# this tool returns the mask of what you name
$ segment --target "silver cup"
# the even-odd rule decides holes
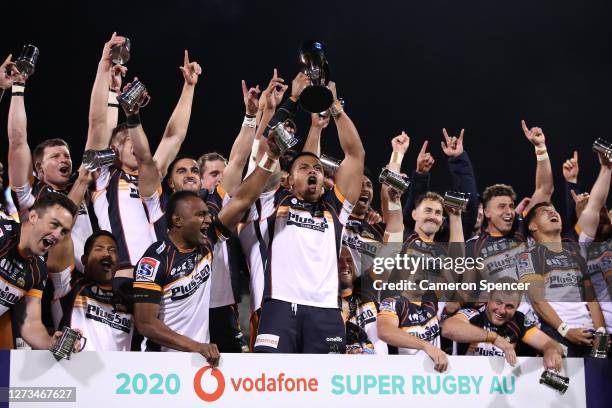
[[[604,139],[600,138],[598,138],[593,144],[592,149],[593,147],[593,151],[604,156],[608,161],[612,161],[612,143],[611,143]]]
[[[62,330],[62,336],[60,337],[51,351],[55,357],[59,360],[63,358],[70,359],[71,354],[77,341],[85,340],[81,346],[81,350],[84,348],[88,340],[78,332],[66,326]]]
[[[609,334],[603,333],[598,333],[594,333],[593,344],[590,354],[591,357],[604,359],[607,358],[607,354],[610,346],[610,338]]]
[[[469,200],[470,194],[468,193],[459,192],[447,191],[444,196],[444,205],[449,208],[458,209],[463,212],[466,208]]]
[[[328,117],[332,115],[332,111],[331,106],[330,108],[318,114],[322,117]],[[338,99],[343,109],[345,105],[345,101],[342,98],[338,98]]]
[[[387,168],[383,168],[379,176],[379,182],[387,185],[397,190],[402,195],[410,185],[410,182],[408,178],[398,173],[392,171]]]
[[[299,100],[302,107],[309,112],[313,113],[322,112],[328,109],[333,102],[333,93],[327,88],[330,78],[330,72],[329,65],[325,56],[325,48],[324,44],[318,41],[307,41],[302,44],[299,53],[299,59],[302,66],[302,71],[310,78],[311,84],[304,89],[301,94]]]
[[[146,91],[146,88],[144,84],[138,80],[134,80],[131,85],[127,90],[117,97],[117,100],[125,110],[130,112],[135,110],[136,107],[143,108],[149,103],[150,99],[148,95],[144,96]]]
[[[31,44],[28,44],[23,46],[21,53],[15,63],[18,70],[22,74],[27,78],[33,74],[35,70],[35,66],[39,55],[39,49],[35,46]]]
[[[569,386],[569,378],[561,375],[549,370],[545,370],[542,374],[539,381],[540,384],[544,384],[558,391],[562,394],[566,392]]]
[[[281,153],[285,153],[284,152],[298,143],[298,139],[294,135],[293,133],[288,130],[289,125],[288,120],[284,122],[279,122],[274,126],[271,129],[268,137],[273,137],[275,142]]]
[[[334,175],[338,169],[341,163],[341,161],[334,158],[321,153],[320,160],[324,170],[325,174]]]
[[[111,59],[114,64],[124,65],[128,62],[130,58],[131,42],[129,38],[125,37],[124,43],[115,45],[111,48],[110,53]]]
[[[114,150],[109,148],[102,150],[86,150],[83,155],[82,164],[88,171],[92,172],[101,169],[101,168],[110,166],[114,164],[116,157]]]

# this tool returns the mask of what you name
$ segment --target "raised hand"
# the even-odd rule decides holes
[[[431,169],[435,161],[431,154],[427,151],[428,141],[426,140],[423,145],[417,157],[416,168],[417,173],[428,173]]]
[[[524,211],[529,205],[531,202],[531,197],[524,197],[515,208],[515,212],[518,216],[522,216]]]
[[[117,93],[121,91],[122,80],[125,76],[127,72],[127,67],[120,65],[115,65],[110,71],[110,89]]]
[[[184,50],[184,62],[183,66],[179,67],[183,75],[186,84],[194,87],[197,82],[199,77],[202,73],[202,69],[198,63],[194,61],[190,63],[189,57],[188,50]]]
[[[147,105],[151,98],[147,91],[144,91],[137,103],[135,104],[133,109],[129,110],[124,106],[122,105],[126,115],[134,115],[139,113],[139,109]],[[132,86],[132,82],[128,82],[124,87],[122,91],[124,93]],[[138,78],[134,76],[134,81],[138,80]]]
[[[464,149],[463,147],[464,129],[461,129],[460,134],[457,138],[456,136],[449,137],[447,130],[443,127],[443,136],[445,140],[441,142],[441,146],[443,151],[447,156],[452,157],[457,157],[463,153]]]
[[[586,192],[577,195],[573,189],[570,192],[573,199],[575,203],[575,206],[577,218],[579,218],[587,204],[590,197],[590,193]]]
[[[299,72],[292,82],[291,91],[291,99],[296,103],[298,99],[302,92],[306,87],[310,85],[310,79],[305,73]]]
[[[245,105],[246,113],[250,115],[256,115],[258,109],[259,103],[258,99],[261,92],[258,85],[255,87],[247,88],[246,83],[243,79],[241,82],[242,86],[243,100]]]
[[[521,125],[524,133],[527,139],[536,147],[541,148],[545,148],[545,137],[543,132],[541,128],[537,127],[532,127],[534,128],[529,129],[525,121],[521,119]]]
[[[117,45],[123,44],[125,41],[125,37],[118,36],[114,31],[109,41],[104,44],[102,55],[100,62],[105,63],[110,67],[112,63],[111,56],[111,48]]]
[[[20,74],[14,62],[11,61],[12,54],[9,54],[5,60],[0,66],[0,89],[7,89],[11,87],[13,83],[18,80]]]
[[[563,176],[566,181],[573,183],[577,183],[577,178],[579,173],[578,156],[577,151],[574,151],[572,158],[567,160],[563,163]]]
[[[278,77],[277,71],[275,68],[274,71],[273,76],[268,86],[264,92],[265,98],[264,109],[275,110],[280,103],[285,92],[288,88],[288,86],[284,84],[284,79]]]
[[[317,128],[321,129],[325,129],[329,124],[331,115],[327,116],[322,116],[317,113],[311,113],[311,126]]]
[[[400,135],[394,137],[391,141],[393,152],[398,152],[404,154],[405,154],[408,149],[410,143],[410,139],[407,134],[403,131]]]

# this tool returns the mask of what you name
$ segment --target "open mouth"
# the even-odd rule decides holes
[[[502,217],[502,219],[504,222],[511,223],[513,221],[513,217],[511,216],[506,216]]]
[[[104,258],[104,259],[100,261],[100,264],[104,269],[109,270],[112,268],[113,264],[112,260],[108,258]]]
[[[43,238],[42,241],[43,245],[45,249],[48,249],[54,245],[55,241],[51,239],[45,238]]]
[[[558,223],[560,221],[559,218],[560,217],[554,216],[550,217],[549,220],[551,222]]]
[[[347,277],[351,275],[351,270],[349,268],[345,268],[340,271],[340,276],[345,277]]]
[[[315,185],[315,187],[317,183],[317,179],[316,176],[309,176],[307,180],[307,181],[308,186]]]
[[[69,175],[70,171],[70,167],[68,166],[61,166],[59,169],[60,174],[65,175],[63,176]]]
[[[359,197],[358,201],[362,203],[363,204],[367,205],[369,200],[369,196],[367,194],[363,194]]]

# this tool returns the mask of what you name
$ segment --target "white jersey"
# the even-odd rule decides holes
[[[146,210],[140,198],[138,191],[138,175],[127,173],[120,169],[104,167],[96,181],[96,191],[93,196],[94,209],[101,229],[112,232],[117,240],[117,247],[119,258],[120,268],[132,267],[137,262],[145,251],[155,240],[154,229],[147,216]]]
[[[250,313],[253,313],[261,308],[263,301],[265,274],[266,267],[269,241],[268,224],[267,220],[261,217],[262,203],[274,198],[275,191],[263,193],[260,197],[251,207],[244,226],[239,233],[240,242],[248,265],[250,278]]]
[[[612,333],[612,298],[611,294],[612,288],[608,284],[608,280],[612,279],[612,240],[609,239],[603,242],[594,242],[593,238],[589,237],[581,232],[579,240],[582,255],[587,261],[587,269],[598,301],[604,317],[607,333]]]
[[[144,255],[135,267],[134,296],[134,303],[154,303],[160,305],[159,319],[172,330],[180,334],[202,343],[209,343],[210,339],[209,329],[210,283],[214,248],[225,238],[220,231],[223,227],[216,223],[208,230],[209,243],[203,249],[187,251],[177,248],[169,238],[157,242],[147,249]],[[148,344],[146,349],[157,349],[157,345]],[[166,347],[160,347],[160,351],[175,351]]]
[[[325,193],[315,204],[299,199],[287,190],[279,189],[271,196],[262,196],[262,219],[269,223],[270,241],[268,252],[268,261],[265,276],[264,299],[270,298],[303,305],[328,308],[338,308],[339,287],[338,282],[338,261],[344,225],[352,211],[353,205],[346,200],[337,187]]]
[[[52,308],[53,319],[58,330],[65,326],[80,329],[87,340],[82,351],[130,351],[133,332],[133,318],[132,314],[116,311],[112,305],[113,291],[111,286],[99,285],[86,279],[82,279],[70,285],[71,272],[70,268],[58,273],[52,273],[50,277],[54,286],[55,299]]]

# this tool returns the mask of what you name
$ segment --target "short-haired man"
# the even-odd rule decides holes
[[[74,326],[81,328],[83,334],[88,340],[83,351],[130,351],[133,331],[133,319],[131,314],[117,310],[112,306],[114,297],[112,285],[112,279],[118,267],[117,243],[115,238],[110,232],[102,230],[91,235],[85,243],[83,258],[84,276],[74,276],[68,271],[49,274],[55,289],[54,294],[56,302],[53,306],[53,317],[57,327]]]
[[[134,295],[135,324],[139,332],[146,337],[163,350],[174,350],[199,352],[213,365],[218,364],[219,355],[216,345],[209,343],[209,326],[210,278],[213,261],[214,247],[234,230],[244,212],[260,194],[274,167],[278,165],[276,152],[269,150],[253,173],[236,189],[234,196],[213,220],[206,204],[196,192],[185,190],[174,193],[168,203],[165,215],[168,227],[167,237],[149,247],[135,268]]]
[[[516,362],[516,354],[515,349],[519,341],[524,343],[543,353],[543,364],[546,369],[560,370],[563,353],[562,346],[536,327],[535,323],[517,309],[520,303],[521,291],[503,290],[494,290],[489,293],[489,301],[478,309],[463,309],[442,323],[442,332],[443,336],[459,343],[459,353],[463,354],[483,356],[504,356],[510,365],[514,366]],[[509,278],[502,278],[496,283],[505,284],[517,284],[516,280]]]
[[[561,237],[562,225],[561,216],[550,203],[539,203],[528,212],[524,222],[528,232],[536,242],[529,250],[517,256],[518,271],[521,281],[529,283],[528,294],[533,308],[541,320],[541,327],[544,332],[568,348],[567,353],[568,357],[580,357],[586,355],[588,348],[592,343],[592,330],[605,331],[605,322],[599,305],[595,299],[592,284],[587,273],[587,264],[574,246],[568,243],[564,244]]]
[[[48,349],[52,347],[59,332],[52,337],[48,335],[47,330],[41,321],[41,298],[47,279],[47,269],[44,257],[51,248],[70,232],[78,209],[67,196],[50,191],[35,202],[21,225],[13,220],[0,219],[0,280],[3,284],[0,290],[0,316],[11,310],[20,324],[20,335],[33,349]],[[25,310],[14,311],[16,304],[25,296]]]

